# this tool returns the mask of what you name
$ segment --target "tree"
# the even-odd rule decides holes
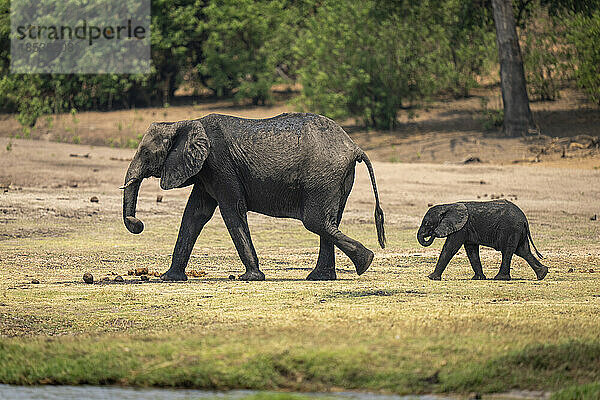
[[[499,55],[502,95],[504,106],[504,119],[503,130],[506,136],[512,137],[525,135],[530,128],[535,128],[528,98],[522,57],[516,30],[513,8],[511,0],[492,0],[493,16],[496,29],[496,35]]]
[[[397,116],[399,112],[413,107],[445,85],[450,65],[447,49],[448,43],[442,27],[435,22],[430,1],[383,4],[376,0],[357,2],[353,0],[337,1],[332,0],[323,2],[309,22],[307,30],[297,43],[298,59],[303,61],[298,73],[303,90],[298,102],[307,110],[322,113],[332,118],[342,119],[356,116],[366,126],[382,129],[391,129],[398,125]]]
[[[273,58],[274,51],[271,47],[271,41],[281,24],[284,12],[283,1],[225,0],[214,0],[204,9],[207,17],[206,26],[207,38],[203,45],[204,62],[197,66],[201,74],[208,77],[204,83],[219,96],[236,92],[236,99],[250,98],[253,104],[264,104],[269,99],[271,86],[275,83],[277,62]]]

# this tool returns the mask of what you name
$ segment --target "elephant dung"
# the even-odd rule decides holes
[[[94,203],[98,203],[99,202],[99,198],[97,196],[93,196],[90,198],[90,202]]]
[[[147,267],[140,267],[135,269],[135,275],[138,276],[147,275],[148,273],[149,272]]]
[[[88,284],[92,284],[94,281],[93,275],[90,273],[88,272],[84,274],[83,277],[84,282]]]
[[[187,274],[188,276],[197,277],[202,277],[207,275],[207,273],[203,270],[190,270]]]
[[[31,283],[34,284],[39,284],[40,282],[39,280],[34,278],[34,279],[31,280]]]

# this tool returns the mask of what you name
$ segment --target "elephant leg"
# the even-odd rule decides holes
[[[246,269],[245,273],[239,276],[239,280],[252,281],[260,281],[265,280],[265,275],[259,268],[258,259],[251,238],[245,210],[241,210],[240,207],[236,207],[220,206],[220,211],[226,226],[233,241],[240,258]]]
[[[316,266],[307,277],[307,280],[335,280],[337,277],[335,269],[335,251],[333,242],[326,237],[328,236],[320,235],[320,247],[319,254]],[[348,197],[352,188],[354,177],[354,168],[352,167],[344,182],[343,195],[340,200],[336,218],[336,226],[339,226]]]
[[[463,244],[462,240],[453,234],[448,236],[444,244],[434,270],[428,277],[429,279],[434,280],[441,280],[441,276],[450,261],[458,251]]]
[[[500,268],[498,274],[492,279],[497,280],[511,280],[510,271],[510,266],[513,254],[513,251],[502,251],[502,259]]]
[[[517,235],[513,234],[508,237],[506,245],[502,251],[502,259],[499,271],[493,280],[511,280],[510,269],[512,257],[516,250],[518,241],[517,239]]]
[[[374,257],[374,253],[366,248],[359,242],[343,234],[331,220],[327,220],[323,218],[313,218],[303,219],[304,226],[310,231],[319,235],[334,244],[348,256],[354,264],[359,276],[366,271],[370,265]]]
[[[528,240],[522,242],[515,253],[526,261],[535,272],[538,280],[542,280],[546,276],[548,272],[548,268],[539,261],[532,253],[529,244]]]
[[[474,272],[473,280],[485,280],[486,278],[483,272],[479,252],[479,245],[473,244],[465,244],[464,246],[469,260]]]
[[[201,185],[195,184],[187,203],[182,219],[175,247],[173,252],[171,266],[169,270],[161,276],[161,280],[174,281],[183,281],[187,280],[185,269],[189,260],[192,250],[197,238],[204,226],[212,217],[216,208],[217,203],[204,189]]]

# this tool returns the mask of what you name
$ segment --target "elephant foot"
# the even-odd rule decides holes
[[[263,272],[259,270],[254,270],[256,271],[248,271],[238,277],[238,280],[245,281],[263,281],[265,280],[265,276]]]
[[[499,273],[492,279],[497,280],[502,280],[507,281],[511,280],[511,278],[510,274],[501,274]]]
[[[476,274],[470,279],[475,280],[485,280],[487,279],[485,275],[481,274]]]
[[[548,272],[548,268],[546,267],[544,267],[537,270],[535,270],[536,275],[538,280],[543,280],[547,274]]]
[[[175,272],[170,270],[160,276],[161,280],[166,281],[186,281],[188,280],[187,275],[183,272]]]
[[[434,273],[429,274],[427,277],[431,280],[435,280],[440,281],[441,279],[441,275],[434,272]]]
[[[374,257],[374,253],[371,251],[367,249],[365,249],[366,251],[360,258],[353,260],[355,265],[356,270],[358,275],[362,275],[368,269],[372,262]]]
[[[336,277],[336,272],[334,266],[329,268],[316,268],[308,275],[306,279],[312,281],[336,280],[337,276]]]

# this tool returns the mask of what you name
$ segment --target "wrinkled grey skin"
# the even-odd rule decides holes
[[[428,276],[431,280],[440,280],[442,274],[450,260],[463,244],[475,274],[472,279],[477,280],[487,279],[483,273],[479,253],[479,245],[487,246],[502,252],[502,262],[498,273],[493,279],[500,280],[510,280],[510,266],[513,253],[525,259],[535,272],[538,280],[543,279],[549,271],[532,253],[529,244],[530,240],[539,258],[543,258],[532,241],[528,222],[522,210],[510,201],[504,200],[497,200],[484,202],[463,202],[439,205],[430,208],[424,217],[417,234],[417,239],[422,246],[430,246],[436,237],[447,237],[433,273]]]
[[[313,280],[336,280],[334,245],[341,249],[353,262],[359,275],[365,272],[372,262],[374,254],[360,243],[343,234],[338,228],[347,199],[353,185],[355,163],[364,161],[369,171],[376,202],[375,219],[379,243],[384,248],[384,215],[380,207],[373,169],[366,155],[334,121],[319,115],[294,113],[280,115],[270,119],[252,120],[223,115],[212,114],[198,120],[151,124],[126,172],[123,202],[123,216],[125,225],[131,233],[141,233],[144,227],[142,222],[135,217],[138,192],[142,179],[152,176],[160,178],[160,186],[164,190],[194,185],[184,212],[170,267],[162,276],[163,280],[187,280],[185,270],[193,247],[202,228],[211,218],[217,205],[246,270],[240,280],[264,280],[250,235],[246,215],[250,211],[276,217],[287,217],[301,220],[306,228],[320,236],[320,249],[316,266],[306,279]]]

